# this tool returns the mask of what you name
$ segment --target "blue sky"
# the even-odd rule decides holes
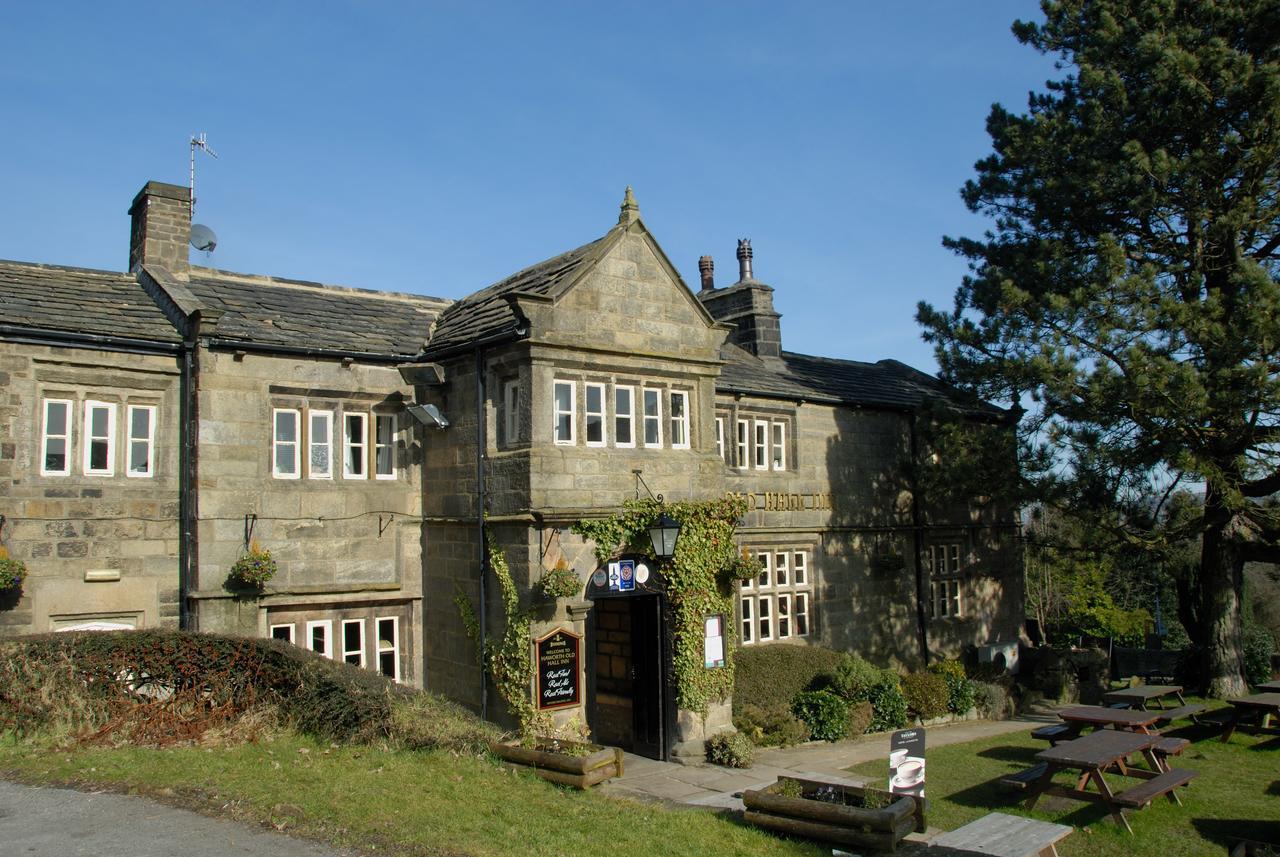
[[[918,299],[948,306],[966,266],[939,245],[943,234],[978,234],[987,224],[965,211],[957,192],[989,145],[983,124],[993,101],[1020,109],[1054,72],[1052,61],[1017,43],[1008,30],[1014,18],[1040,18],[1032,0],[805,3],[735,3],[235,2],[210,2],[11,4],[0,16],[0,258],[122,270],[127,263],[128,203],[147,179],[187,183],[189,135],[203,130],[220,158],[197,161],[197,220],[216,229],[220,246],[201,265],[348,285],[459,297],[528,265],[598,237],[614,223],[624,187],[632,185],[647,223],[691,287],[698,288],[697,257],[714,256],[719,286],[736,280],[736,238],[753,239],[756,277],[774,286],[786,349],[867,361],[891,356],[932,371],[936,364],[912,317]]]

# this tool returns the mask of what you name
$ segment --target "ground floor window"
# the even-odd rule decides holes
[[[930,577],[930,610],[932,618],[955,618],[963,615],[962,590],[965,553],[962,545],[958,542],[932,544],[928,546],[927,560]]]
[[[810,636],[812,624],[812,580],[808,550],[791,547],[751,548],[762,568],[757,578],[741,582],[738,602],[741,642],[745,645]]]
[[[370,608],[336,611],[329,614],[302,616],[292,611],[273,611],[268,627],[271,638],[299,645],[325,657],[341,660],[354,666],[372,669],[397,682],[403,680],[401,634],[402,615],[393,612],[394,608]]]

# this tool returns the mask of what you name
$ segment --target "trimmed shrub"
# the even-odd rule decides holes
[[[753,705],[747,705],[733,719],[734,726],[757,746],[790,746],[810,740],[810,731],[806,723],[795,716],[789,706],[774,706],[769,708]]]
[[[406,699],[413,693],[370,671],[328,659],[280,641],[158,630],[64,633],[17,638],[0,643],[0,729],[28,732],[54,727],[81,735],[96,732],[100,739],[127,732],[131,740],[142,743],[192,740],[210,728],[220,727],[258,706],[274,706],[297,730],[329,739],[366,740],[389,736],[392,701]]]
[[[488,742],[501,736],[498,728],[478,718],[457,704],[431,693],[420,692],[392,701],[389,737],[401,747],[411,750],[443,750],[459,755],[483,755],[488,753]]]
[[[976,682],[975,686],[976,690],[976,707],[982,716],[989,719],[1003,719],[1008,716],[1010,707],[1010,696],[1008,691],[1003,685],[987,682]]]
[[[748,768],[752,765],[754,750],[752,742],[745,736],[736,732],[720,732],[705,741],[707,760],[712,763],[733,768]]]
[[[1276,644],[1268,630],[1255,625],[1250,625],[1243,630],[1243,656],[1246,679],[1252,686],[1268,681],[1272,675],[1271,659]]]
[[[946,660],[929,665],[929,672],[941,677],[946,681],[948,692],[948,710],[954,714],[963,715],[974,707],[977,690],[976,684],[967,678],[963,664],[957,660]]]
[[[879,680],[881,672],[859,656],[852,654],[844,654],[833,674],[831,684],[832,688],[849,702],[864,701],[868,699],[872,688]]]
[[[808,725],[812,738],[816,740],[838,741],[849,733],[850,720],[848,703],[832,691],[820,690],[803,692],[797,695],[792,707],[796,715]]]
[[[849,723],[848,734],[852,736],[860,735],[868,731],[874,719],[874,713],[871,703],[864,700],[860,702],[849,703]]]
[[[868,691],[868,700],[873,708],[873,716],[870,731],[883,731],[901,728],[907,724],[907,704],[903,695],[898,674],[890,669],[880,671],[876,682]]]
[[[908,707],[912,711],[922,720],[928,720],[945,715],[948,711],[949,691],[946,680],[942,676],[929,672],[907,674],[901,680],[902,692]]]
[[[821,647],[784,644],[743,647],[735,652],[733,706],[735,712],[740,712],[748,705],[755,705],[767,710],[777,707],[789,707],[797,694],[809,687],[817,676],[834,672],[842,657],[841,653]]]

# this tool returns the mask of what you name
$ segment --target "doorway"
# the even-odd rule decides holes
[[[592,641],[594,691],[591,718],[596,742],[618,747],[649,758],[664,759],[666,755],[664,710],[665,696],[661,598],[657,594],[595,599],[593,608]]]

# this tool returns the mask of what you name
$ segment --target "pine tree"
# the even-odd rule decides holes
[[[1243,563],[1254,559],[1277,560],[1280,523],[1273,504],[1259,502],[1280,489],[1280,4],[1274,0],[1043,0],[1043,23],[1014,22],[1017,40],[1057,59],[1061,77],[1030,96],[1028,113],[1016,114],[994,105],[986,123],[994,146],[961,193],[970,209],[994,219],[983,239],[944,239],[971,264],[950,312],[921,303],[917,316],[948,380],[1007,405],[1029,404],[1020,429],[1042,450],[1050,450],[1050,469],[1030,475],[1041,489],[1056,487],[1076,512],[1108,508],[1122,536],[1157,551],[1167,542],[1199,537],[1200,550],[1191,638],[1204,648],[1206,689],[1216,696],[1245,690],[1241,652]],[[1160,525],[1159,500],[1187,487],[1204,492],[1198,514],[1178,518],[1174,532]]]

